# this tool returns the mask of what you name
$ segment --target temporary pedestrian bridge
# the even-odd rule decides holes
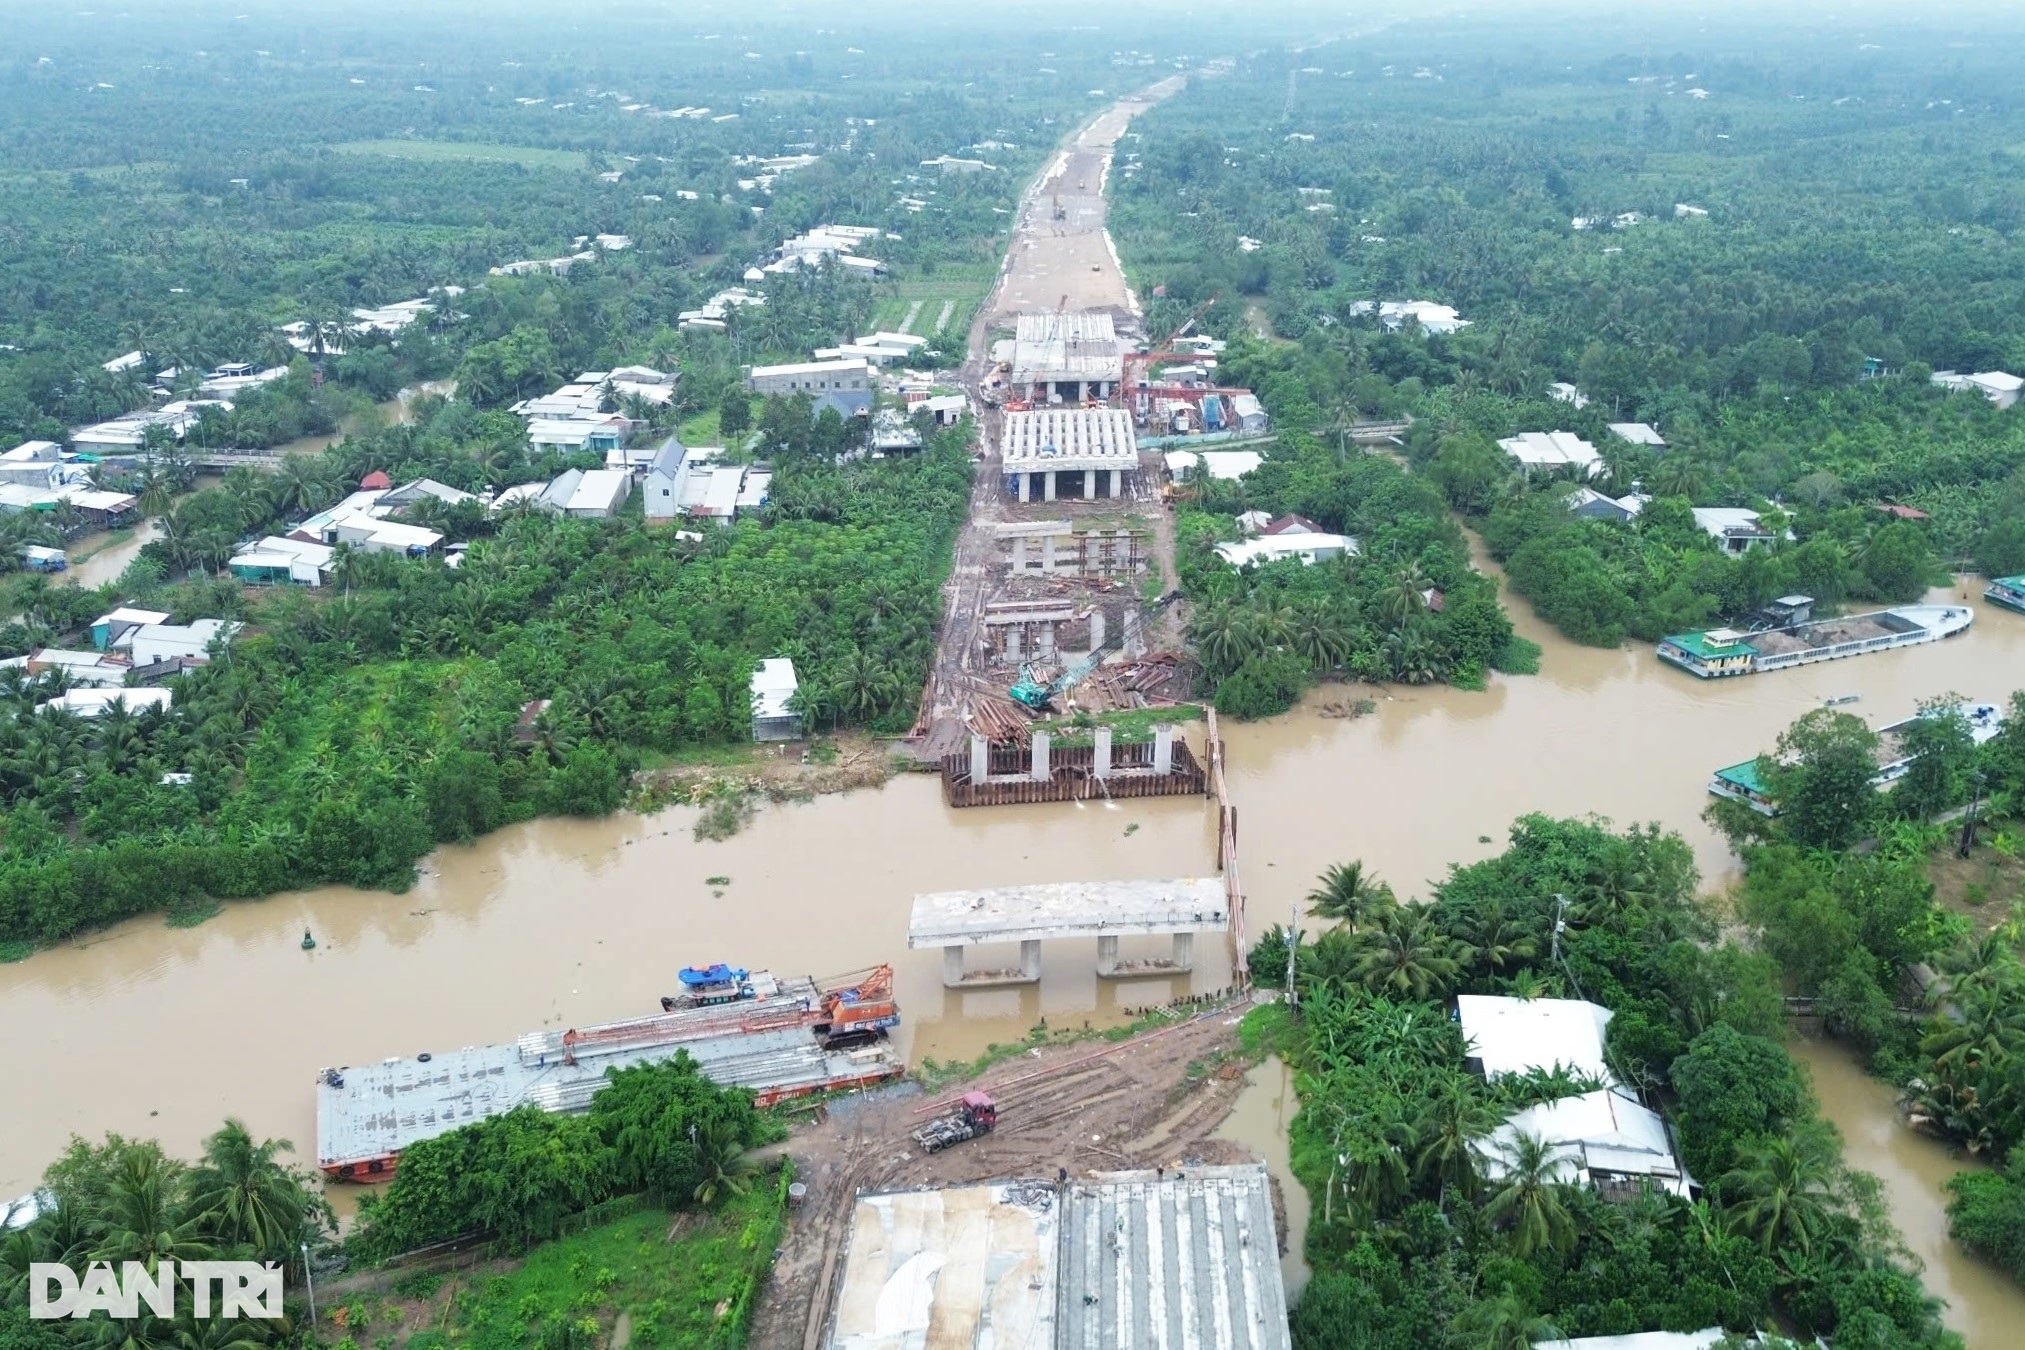
[[[1111,978],[1186,973],[1192,969],[1194,934],[1227,930],[1231,918],[1224,879],[1213,877],[1113,882],[1072,882],[920,894],[914,898],[909,931],[909,949],[943,948],[945,987],[965,988],[1034,983],[1040,980],[1040,943],[1044,940],[1096,937],[1098,945],[1097,974]],[[1019,942],[1022,958],[1017,969],[965,971],[965,948],[976,944]],[[1121,962],[1117,956],[1120,936],[1172,935],[1173,958]]]

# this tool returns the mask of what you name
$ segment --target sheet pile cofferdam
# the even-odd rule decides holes
[[[582,1112],[605,1083],[607,1070],[663,1062],[687,1052],[707,1077],[722,1085],[750,1088],[762,1107],[795,1097],[889,1080],[904,1072],[904,1064],[886,1035],[900,1018],[891,996],[891,967],[880,967],[838,981],[751,975],[755,996],[740,1002],[684,1009],[582,1028],[532,1031],[517,1041],[324,1070],[318,1077],[318,1167],[336,1179],[369,1181],[389,1178],[403,1148],[527,1103],[554,1112]]]

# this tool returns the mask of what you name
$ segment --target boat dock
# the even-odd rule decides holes
[[[656,1014],[578,1029],[532,1031],[513,1043],[478,1046],[325,1070],[317,1080],[318,1123],[317,1164],[326,1174],[341,1180],[382,1180],[391,1174],[401,1151],[412,1144],[526,1104],[561,1113],[582,1112],[606,1082],[606,1070],[659,1063],[686,1052],[714,1083],[753,1089],[761,1106],[810,1093],[896,1078],[905,1067],[878,1025],[842,1039],[869,1039],[869,1043],[842,1049],[830,1036],[834,991],[805,978],[780,979],[757,973],[751,978],[761,995],[744,1001]]]
[[[1727,628],[1670,636],[1658,643],[1657,656],[1701,678],[1719,678],[1758,673],[1941,640],[1967,630],[1975,616],[1968,606],[1911,605],[1857,615],[1817,620],[1748,632]]]

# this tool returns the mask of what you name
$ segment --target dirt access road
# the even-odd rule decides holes
[[[981,461],[972,489],[968,522],[957,543],[938,638],[938,653],[924,702],[924,733],[917,752],[932,763],[961,748],[966,734],[963,714],[970,694],[987,683],[978,663],[982,617],[993,588],[999,549],[993,526],[1010,517],[1000,484],[999,413],[981,398],[994,330],[1010,328],[1021,311],[1109,310],[1123,330],[1136,328],[1139,312],[1106,229],[1106,187],[1114,148],[1134,117],[1185,87],[1185,77],[1173,76],[1117,102],[1077,130],[1022,195],[1008,252],[998,279],[972,325],[962,380],[980,414]],[[1162,580],[1173,585],[1172,539],[1162,536]]]
[[[759,1350],[818,1350],[857,1192],[955,1185],[1015,1177],[1053,1179],[1061,1167],[1073,1175],[1128,1168],[1179,1167],[1256,1161],[1242,1146],[1212,1137],[1245,1087],[1236,1026],[1249,1005],[1239,1001],[1125,1041],[1068,1043],[1023,1054],[971,1080],[926,1095],[889,1093],[834,1102],[826,1121],[798,1132],[784,1147],[810,1191],[803,1207],[794,1212],[753,1326],[751,1344]],[[942,1107],[973,1087],[990,1093],[1000,1108],[1000,1125],[992,1134],[925,1156],[908,1136]]]

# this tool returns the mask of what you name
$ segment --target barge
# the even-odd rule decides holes
[[[1968,630],[1975,614],[1967,605],[1909,605],[1852,616],[1814,620],[1747,632],[1725,628],[1665,637],[1657,646],[1659,658],[1704,679],[1747,675],[1942,640]]]
[[[405,1147],[528,1103],[559,1114],[586,1111],[610,1070],[664,1062],[687,1052],[705,1076],[722,1085],[749,1088],[762,1108],[799,1096],[884,1082],[901,1076],[905,1066],[886,1033],[899,1022],[890,966],[831,981],[740,972],[749,996],[582,1028],[536,1030],[512,1042],[322,1070],[317,1079],[317,1165],[328,1177],[348,1181],[389,1180]]]
[[[1708,785],[1709,794],[1741,802],[1763,816],[1774,817],[1780,809],[1763,781],[1756,758],[1717,770]],[[1914,760],[1904,746],[1904,732],[1919,719],[1918,715],[1879,729],[1879,770],[1869,781],[1879,791],[1890,787],[1906,774]],[[1997,704],[1981,702],[1962,705],[1962,713],[1968,722],[1972,741],[1979,746],[1994,738],[2004,726],[2004,712]]]
[[[1983,597],[1991,603],[2025,614],[2025,575],[1993,579],[1986,588]]]

